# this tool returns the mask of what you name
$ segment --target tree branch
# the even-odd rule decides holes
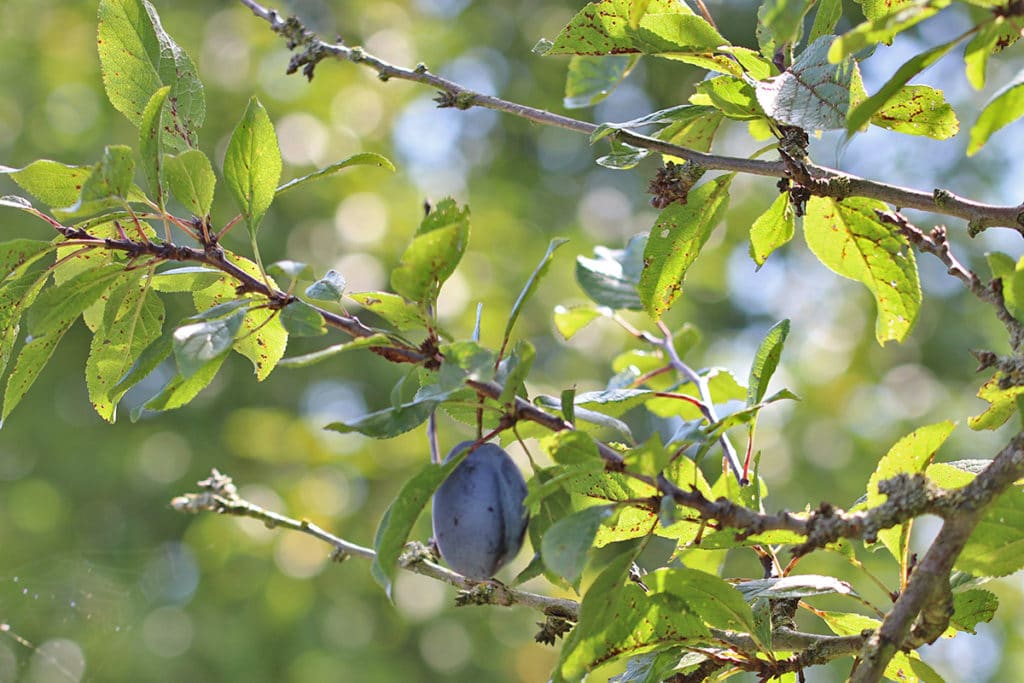
[[[597,125],[470,90],[455,82],[433,74],[422,64],[410,69],[393,65],[359,48],[321,40],[295,17],[284,19],[276,10],[267,8],[254,0],[238,0],[257,16],[267,22],[273,31],[286,38],[290,49],[302,48],[292,58],[287,73],[293,73],[300,69],[311,80],[317,63],[328,57],[360,64],[374,70],[381,80],[399,79],[423,84],[441,91],[439,106],[466,109],[480,107],[503,112],[544,125],[558,127],[588,136],[598,129]],[[944,189],[927,192],[867,179],[827,167],[806,162],[801,165],[801,171],[811,183],[813,194],[840,199],[851,196],[874,198],[900,208],[911,208],[966,220],[972,236],[990,227],[1007,227],[1024,235],[1024,205],[1004,206],[987,204],[964,198]],[[614,133],[618,140],[634,146],[692,161],[708,169],[779,178],[793,176],[793,165],[784,161],[766,161],[705,153],[675,145],[630,130],[619,130]]]
[[[170,507],[179,512],[193,514],[208,512],[258,519],[270,528],[280,527],[308,535],[333,547],[331,559],[340,562],[352,556],[372,560],[377,556],[374,550],[343,539],[306,520],[299,520],[264,508],[240,497],[231,477],[213,469],[209,478],[198,482],[201,493],[185,493],[170,500]],[[427,558],[428,554],[421,544],[410,543],[400,561],[401,569],[447,583],[467,593],[458,600],[459,604],[522,605],[541,612],[547,616],[574,622],[578,621],[579,603],[569,599],[552,597],[507,587],[496,581],[476,581],[441,566]],[[862,648],[866,639],[861,636],[830,636],[802,632],[789,628],[779,628],[773,634],[772,642],[775,649],[803,651],[789,660],[773,663],[751,658],[747,668],[754,671],[783,673],[797,668],[787,668],[786,662],[802,662],[798,669],[852,654]],[[742,653],[756,654],[760,649],[757,642],[750,634],[711,628],[712,637],[717,641]]]

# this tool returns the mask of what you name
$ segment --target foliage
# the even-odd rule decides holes
[[[373,373],[373,408],[331,416],[327,431],[433,448],[434,462],[417,457],[417,474],[394,478],[391,504],[379,514],[371,573],[394,599],[400,570],[436,566],[408,550],[430,498],[460,461],[436,462],[438,416],[449,416],[443,427],[529,454],[529,536],[534,555],[509,588],[534,580],[578,598],[578,611],[566,613],[532,593],[543,611],[572,627],[552,665],[552,681],[577,681],[612,662],[620,680],[721,680],[737,671],[789,678],[809,667],[856,658],[853,680],[943,680],[916,652],[923,644],[975,630],[998,613],[999,598],[976,584],[1022,569],[1021,435],[981,467],[934,461],[955,426],[949,419],[919,426],[868,465],[852,510],[801,498],[797,514],[768,514],[770,452],[759,440],[774,411],[813,411],[793,390],[768,388],[803,332],[787,318],[761,325],[745,387],[726,367],[700,367],[697,329],[678,317],[717,231],[739,200],[759,206],[744,235],[754,267],[772,266],[800,226],[809,252],[830,271],[864,285],[875,303],[875,340],[909,344],[926,305],[916,252],[936,257],[1005,328],[1010,353],[974,352],[996,374],[976,391],[991,406],[968,422],[977,431],[999,428],[1021,410],[1019,264],[1004,254],[990,256],[991,285],[960,263],[944,230],[922,231],[889,206],[925,209],[969,221],[972,236],[992,226],[1024,230],[1014,209],[968,201],[944,190],[921,194],[814,165],[810,135],[837,130],[848,144],[870,127],[941,141],[958,134],[960,120],[940,89],[908,82],[962,44],[968,81],[983,86],[989,57],[1015,43],[1024,20],[1021,3],[951,2],[860,3],[863,15],[844,31],[842,2],[764,0],[753,48],[722,34],[710,15],[673,0],[600,0],[581,8],[536,54],[568,57],[565,106],[597,105],[653,60],[705,74],[687,100],[622,122],[574,125],[596,145],[611,145],[596,163],[622,173],[660,152],[664,163],[649,184],[657,214],[645,233],[576,257],[574,273],[586,304],[559,295],[553,324],[564,339],[617,330],[622,337],[599,340],[606,378],[544,375],[553,363],[549,337],[537,329],[535,301],[566,266],[556,259],[566,240],[505,236],[489,244],[505,263],[504,238],[537,243],[539,259],[520,263],[495,305],[509,312],[484,330],[479,307],[473,325],[440,312],[461,271],[482,262],[473,241],[490,231],[489,219],[450,196],[428,203],[402,249],[390,254],[390,289],[351,290],[348,272],[287,258],[265,265],[261,255],[281,248],[277,206],[365,166],[396,170],[386,156],[362,150],[284,182],[283,138],[262,98],[252,96],[224,137],[222,163],[214,163],[216,144],[199,142],[208,107],[195,63],[162,25],[155,5],[146,0],[99,0],[98,48],[107,100],[136,129],[137,149],[110,141],[91,165],[39,160],[0,171],[21,189],[0,199],[6,213],[20,212],[47,227],[45,240],[22,235],[0,243],[0,371],[5,432],[80,317],[88,331],[85,384],[95,414],[113,424],[123,403],[135,422],[201,402],[236,353],[248,360],[261,383],[277,369],[372,359],[410,370],[396,377]],[[926,20],[972,5],[970,30],[913,55],[869,96],[862,74],[886,45]],[[550,113],[486,99],[421,67],[405,70],[339,42],[332,54],[393,76],[439,88],[441,108],[486,107],[569,128]],[[969,130],[968,156],[1021,114],[1018,79],[996,90]],[[311,77],[328,50],[303,26],[245,3],[299,50],[291,65]],[[706,153],[736,125],[773,144],[745,158]],[[803,569],[831,553],[843,559],[860,581],[883,587],[897,607],[863,595],[835,569]],[[941,516],[944,532],[918,555],[911,548],[918,517]],[[738,179],[746,173],[779,177],[777,192],[738,196]],[[860,559],[883,546],[899,567],[881,579]],[[722,560],[726,551],[761,563],[758,579]],[[816,620],[817,636],[797,629],[797,613]],[[249,241],[235,246],[233,228],[244,221]],[[342,343],[316,340],[330,331],[348,335]],[[840,307],[840,295],[830,291],[823,303]],[[440,575],[462,587],[467,577]],[[779,162],[754,159],[773,151]]]

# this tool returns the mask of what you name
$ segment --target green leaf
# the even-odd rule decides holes
[[[434,492],[457,465],[461,463],[468,451],[468,449],[441,464],[428,464],[404,484],[402,488],[383,516],[377,530],[374,543],[376,554],[372,564],[372,575],[384,589],[389,598],[393,600],[393,582],[398,569],[398,561],[414,524]]]
[[[528,340],[519,340],[514,346],[510,355],[500,362],[497,379],[502,385],[502,390],[497,403],[508,406],[512,406],[517,395],[526,395],[525,382],[533,365],[536,354],[534,346]]]
[[[696,15],[686,5],[668,0],[651,0],[635,28],[630,26],[632,8],[629,0],[604,0],[588,4],[567,25],[544,54],[549,55],[567,54],[584,55],[617,55],[641,53],[661,55],[669,58],[682,54],[709,52],[728,43],[706,20]]]
[[[762,120],[766,115],[758,100],[758,95],[754,86],[740,78],[732,76],[720,76],[702,81],[695,88],[695,93],[688,99],[692,105],[709,106],[721,111],[724,116],[736,120]]]
[[[603,468],[603,462],[600,457],[595,441],[591,436],[576,430],[564,430],[544,437],[540,440],[541,448],[557,463],[567,465],[581,465],[599,468]]]
[[[977,396],[990,404],[983,412],[968,419],[968,425],[975,430],[994,430],[1003,425],[1017,410],[1016,398],[1024,394],[1024,385],[1012,385],[1005,389],[1000,389],[1000,382],[1004,374],[998,371],[993,377],[980,387]]]
[[[227,317],[185,325],[177,328],[173,336],[173,350],[179,372],[184,379],[189,379],[201,369],[229,351],[238,334],[247,311],[242,309]]]
[[[965,47],[964,59],[967,79],[976,90],[980,90],[985,86],[987,65],[991,55],[1000,52],[1017,41],[1021,36],[1022,25],[1024,21],[1019,17],[1005,17],[997,16],[982,25],[978,31]]]
[[[758,7],[756,33],[762,54],[772,57],[779,48],[795,46],[800,41],[803,31],[804,17],[815,3],[802,0],[766,0]]]
[[[155,9],[146,0],[101,0],[99,8],[98,48],[105,89],[111,104],[139,128],[145,120],[145,110],[154,94],[164,86],[171,86],[164,107],[163,143],[171,149],[180,150],[197,146],[197,133],[205,117],[205,103],[202,84],[189,57],[164,30]]]
[[[643,266],[643,255],[648,236],[638,235],[630,239],[625,249],[617,250],[598,245],[594,249],[595,258],[577,257],[575,273],[577,281],[588,297],[597,304],[613,309],[642,309],[642,304],[636,289]]]
[[[596,319],[607,316],[601,309],[583,305],[568,307],[559,305],[555,307],[553,318],[555,327],[558,332],[565,340],[569,340],[578,332]],[[605,309],[609,315],[610,310]]]
[[[30,307],[50,278],[50,271],[45,269],[42,273],[34,272],[27,273],[21,267],[0,284],[0,378],[4,374],[19,336],[21,328],[19,324],[23,311]]]
[[[604,100],[630,73],[638,61],[638,55],[585,56],[576,55],[571,58],[568,69],[563,100],[563,106],[569,109],[580,108],[592,106]]]
[[[233,348],[252,362],[257,379],[261,381],[267,377],[283,356],[287,342],[287,333],[275,311],[265,308],[254,308],[248,312]],[[213,284],[203,289],[193,292],[193,299],[197,310],[203,311],[229,301],[237,300],[236,287],[237,283],[232,277],[222,274]],[[225,251],[225,259],[253,277],[261,278],[259,269],[252,261],[229,252]]]
[[[48,241],[20,238],[0,243],[0,282],[12,275],[19,275],[33,263],[53,249],[55,245]]]
[[[425,421],[441,401],[439,398],[432,397],[428,399],[417,398],[410,402],[373,412],[348,422],[335,422],[328,424],[323,428],[342,433],[359,433],[378,439],[392,438],[416,428]]]
[[[651,155],[650,150],[625,143],[615,138],[610,138],[610,153],[596,159],[597,164],[613,170],[627,170],[635,167],[645,158]]]
[[[982,148],[993,134],[1005,126],[1019,119],[1024,113],[1024,72],[1012,81],[995,93],[985,105],[977,120],[970,130],[970,140],[967,150],[968,156],[972,156]]]
[[[833,199],[812,197],[808,204],[804,225],[804,234],[809,248],[823,264],[841,276],[861,282],[872,292],[878,308],[875,333],[880,345],[890,340],[904,341],[920,310],[921,293],[913,250],[896,228],[882,224],[877,217],[875,210],[886,210],[886,205],[880,201],[861,198],[849,198],[840,202]]]
[[[164,86],[154,92],[145,106],[139,125],[139,148],[143,169],[149,189],[159,207],[163,208],[165,198],[162,183],[163,149],[162,139],[164,106],[171,89],[171,86]]]
[[[652,594],[666,593],[686,601],[689,608],[699,616],[707,626],[718,629],[750,633],[754,636],[755,626],[753,613],[743,594],[732,585],[717,576],[697,570],[686,568],[663,568],[647,574],[643,579]],[[764,648],[766,643],[758,643],[759,647]]]
[[[305,367],[320,362],[340,353],[374,346],[387,344],[388,338],[383,334],[376,334],[368,337],[363,337],[347,342],[335,345],[303,355],[284,358],[277,364],[282,367]]]
[[[936,451],[946,440],[956,425],[949,421],[939,423],[921,427],[898,441],[879,462],[868,483],[866,503],[867,507],[875,507],[885,502],[886,496],[878,492],[878,483],[902,473],[912,474],[924,471],[934,458]],[[903,524],[879,531],[878,537],[906,572],[905,562],[909,559],[906,552],[913,523],[913,519]]]
[[[954,565],[955,569],[977,576],[990,577],[1006,576],[1024,568],[1024,488],[1013,486],[1000,495],[986,510],[984,516],[975,528]]]
[[[268,274],[283,281],[289,281],[293,283],[299,280],[311,280],[314,278],[313,269],[309,264],[292,260],[285,259],[271,264],[267,267]]]
[[[590,586],[581,603],[579,622],[566,640],[552,680],[556,683],[581,680],[588,670],[618,657],[646,652],[669,645],[698,646],[711,640],[711,635],[700,616],[689,606],[688,601],[668,592],[646,594],[642,588],[627,578],[634,554],[628,552],[612,561]]]
[[[284,307],[280,313],[281,322],[289,335],[299,337],[319,336],[327,333],[327,328],[323,316],[315,309],[301,300],[296,300]]]
[[[835,40],[829,54],[831,60],[837,62],[863,49],[873,47],[880,43],[890,44],[896,35],[931,17],[950,4],[950,0],[868,0],[862,3],[867,21],[857,26]]]
[[[174,197],[196,216],[202,218],[208,215],[213,201],[216,178],[211,164],[206,154],[197,149],[191,149],[176,155],[168,155],[164,157],[164,178]]]
[[[943,679],[922,661],[916,652],[905,653],[897,652],[892,658],[883,673],[886,679],[893,681],[905,681],[909,683],[943,683]],[[850,636],[859,635],[865,631],[876,631],[882,623],[876,619],[859,614],[818,611],[816,612],[833,632],[841,636]]]
[[[880,127],[903,133],[925,136],[940,140],[948,139],[959,132],[959,122],[954,111],[944,97],[942,91],[925,86],[907,85],[898,91],[889,102],[871,117],[871,123]]]
[[[336,303],[340,303],[342,299],[347,282],[345,278],[337,270],[330,269],[325,273],[324,277],[318,280],[305,289],[305,293],[307,297],[315,300],[330,301]]]
[[[790,322],[787,318],[772,326],[761,343],[756,353],[752,364],[748,381],[747,400],[747,405],[752,406],[761,402],[765,396],[769,382],[778,365],[784,345],[790,329]]]
[[[158,272],[151,277],[151,286],[155,291],[168,292],[191,292],[207,288],[216,283],[224,275],[221,271],[210,268],[194,266],[186,266]]]
[[[836,27],[843,14],[843,4],[842,0],[819,0],[818,5],[813,24],[808,37],[808,42],[811,43],[824,36],[833,34]]]
[[[595,535],[598,529],[614,513],[614,506],[602,505],[586,508],[554,523],[543,536],[541,554],[546,567],[573,585],[578,585],[585,565],[588,552],[593,545]]]
[[[274,127],[265,109],[256,97],[252,97],[241,119],[232,133],[224,159],[224,174],[227,185],[246,222],[251,236],[255,234],[276,193],[282,169],[282,160]]]
[[[454,271],[466,249],[469,235],[469,207],[459,207],[453,199],[447,198],[441,201],[424,218],[412,241],[405,251],[400,262],[391,275],[391,284],[397,293],[414,302],[428,304],[436,302],[441,286]]]
[[[991,621],[994,616],[999,604],[997,596],[989,591],[981,589],[971,589],[954,594],[954,611],[949,624],[958,630],[976,634],[975,628],[978,623]]]
[[[81,192],[72,205],[65,208],[54,208],[55,215],[59,217],[76,217],[99,213],[110,208],[120,207],[128,199],[133,187],[132,181],[134,170],[134,163],[131,149],[123,144],[105,147],[103,157],[93,168],[92,172],[81,185]]]
[[[790,241],[794,235],[795,225],[795,215],[789,200],[789,194],[785,192],[778,195],[769,208],[755,220],[751,227],[750,238],[750,255],[758,267],[762,266],[772,252]]]
[[[71,205],[79,198],[83,184],[93,171],[92,166],[72,166],[44,159],[35,161],[19,170],[0,165],[0,173],[9,175],[19,186],[38,200],[51,207],[63,207]]]
[[[779,599],[804,598],[828,594],[857,595],[850,584],[834,577],[818,575],[792,575],[786,577],[745,581],[735,584],[735,588],[739,591],[748,603],[760,599],[772,600]]]
[[[644,307],[652,318],[657,319],[670,308],[681,292],[685,274],[719,222],[728,202],[728,191],[733,175],[728,174],[706,183],[691,191],[685,204],[674,203],[662,211],[648,238],[643,258],[644,266],[638,282],[639,295]]]
[[[362,152],[350,156],[307,175],[291,180],[277,188],[275,193],[279,195],[303,185],[315,181],[331,177],[346,168],[362,165],[367,166],[376,166],[394,172],[396,169],[392,162],[380,154],[369,152]]]
[[[783,74],[756,84],[757,99],[767,115],[780,122],[810,130],[828,130],[844,128],[850,101],[850,89],[854,66],[853,58],[847,58],[838,63],[831,63],[828,58],[829,47],[834,39],[830,36],[823,36],[807,47]]]
[[[119,388],[119,381],[147,348],[160,337],[165,316],[163,303],[158,296],[152,294],[145,280],[130,281],[107,300],[102,325],[93,336],[86,365],[86,382],[91,403],[99,416],[110,423],[115,421],[117,403],[126,391]]]
[[[407,301],[401,296],[386,292],[357,292],[346,295],[367,310],[379,316],[397,330],[402,331],[424,329],[426,325],[426,320],[423,313],[418,306]]]
[[[164,386],[159,393],[144,404],[133,409],[130,417],[133,422],[138,420],[145,410],[156,411],[167,411],[181,407],[189,403],[205,388],[210,384],[227,356],[227,354],[220,354],[198,369],[194,374],[187,378],[179,374],[175,374]],[[156,349],[161,352],[164,348],[160,346]],[[154,353],[153,358],[158,354]]]
[[[883,86],[878,92],[857,105],[848,115],[846,124],[847,134],[851,135],[869,122],[871,118],[881,109],[886,106],[911,78],[936,62],[964,39],[962,35],[946,43],[937,46],[916,55],[902,65],[892,77]]]
[[[544,255],[531,274],[516,300],[510,313],[503,336],[503,346],[508,342],[513,328],[526,302],[535,292],[541,279],[546,275],[555,251],[569,240],[562,238],[554,238],[550,242]]]
[[[173,347],[173,328],[166,328],[158,338],[145,348],[127,371],[109,391],[109,399],[115,406],[130,389],[144,379],[172,353]],[[141,412],[140,408],[133,412],[133,420],[137,418],[136,413]],[[157,297],[147,297],[147,299],[158,301]]]

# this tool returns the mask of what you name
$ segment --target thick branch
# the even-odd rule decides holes
[[[884,620],[879,630],[869,638],[861,652],[858,665],[850,679],[852,683],[873,683],[882,679],[882,673],[892,657],[900,648],[915,644],[911,637],[915,621],[930,604],[946,601],[949,591],[949,576],[955,562],[987,508],[997,497],[1024,476],[1024,432],[1016,436],[996,457],[990,466],[963,488],[950,492],[950,507],[956,512],[947,516],[939,533],[922,560],[915,568],[904,591]],[[945,629],[934,623],[934,614],[925,614],[917,635],[926,632],[932,641]]]
[[[538,123],[588,135],[597,130],[597,125],[470,90],[457,83],[433,74],[422,64],[412,69],[395,66],[357,47],[323,41],[306,29],[296,18],[283,19],[279,13],[252,0],[239,0],[258,17],[268,22],[273,30],[286,38],[291,49],[302,48],[292,59],[288,72],[301,69],[311,79],[316,64],[327,57],[359,63],[376,71],[381,80],[399,79],[426,85],[441,91],[440,105],[462,109],[481,107],[503,112]],[[1004,206],[985,204],[961,197],[942,188],[927,192],[858,177],[832,168],[806,163],[800,166],[811,182],[813,193],[838,199],[850,196],[874,198],[900,208],[911,208],[967,220],[972,235],[989,227],[1008,227],[1024,235],[1024,205]],[[628,130],[621,130],[614,133],[620,141],[645,149],[686,159],[709,169],[780,178],[792,176],[792,165],[782,161],[765,161],[705,153],[675,145]]]

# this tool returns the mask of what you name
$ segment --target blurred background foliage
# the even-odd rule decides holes
[[[258,385],[246,360],[233,356],[210,388],[185,409],[130,422],[104,425],[89,407],[82,370],[89,340],[81,325],[73,329],[33,390],[0,431],[0,625],[0,681],[544,681],[557,651],[531,642],[537,615],[523,608],[452,608],[453,589],[413,575],[400,577],[395,607],[388,604],[361,560],[331,566],[324,545],[245,520],[177,516],[165,503],[216,467],[234,476],[246,497],[265,506],[313,520],[355,542],[371,545],[376,523],[400,484],[429,457],[422,431],[384,442],[324,432],[322,424],[384,406],[402,369],[361,351],[304,370],[279,369]],[[258,94],[278,126],[287,179],[365,149],[394,158],[398,174],[363,167],[279,199],[263,223],[261,251],[267,261],[288,257],[343,272],[353,290],[383,288],[428,199],[452,194],[472,207],[470,251],[442,295],[440,316],[455,336],[468,337],[478,301],[483,304],[483,342],[496,345],[516,294],[553,236],[570,237],[516,329],[539,349],[530,387],[535,392],[600,389],[611,375],[610,360],[635,344],[613,325],[598,323],[565,344],[550,324],[553,306],[584,300],[573,278],[573,259],[600,244],[617,247],[655,221],[644,191],[655,161],[627,173],[598,168],[586,138],[485,111],[437,110],[423,86],[379,81],[370,70],[329,61],[321,64],[312,83],[284,73],[289,56],[281,41],[242,6],[226,0],[154,0],[166,29],[192,56],[205,83],[208,113],[200,144],[218,163],[249,95]],[[878,457],[913,427],[949,418],[961,422],[939,459],[990,457],[1009,434],[971,433],[964,418],[981,410],[970,348],[1006,348],[1002,328],[931,259],[919,257],[926,297],[920,319],[906,344],[881,348],[873,341],[873,302],[862,287],[826,272],[797,239],[756,272],[746,248],[747,228],[776,195],[772,179],[739,177],[727,217],[705,248],[669,321],[699,326],[704,340],[686,357],[692,366],[723,365],[745,379],[755,344],[774,321],[791,317],[794,326],[777,379],[804,399],[765,410],[757,435],[770,510],[830,502],[848,507],[861,493]],[[432,70],[479,90],[561,113],[565,60],[530,54],[538,37],[552,38],[583,2],[454,0],[297,0],[277,8],[299,15],[326,38],[336,34],[400,65],[426,62]],[[18,167],[40,157],[91,164],[109,143],[136,144],[134,131],[103,97],[95,46],[95,3],[78,0],[3,0],[0,11],[0,163]],[[814,159],[860,174],[921,189],[942,186],[983,201],[1019,202],[1018,124],[1004,129],[981,154],[965,162],[963,134],[944,144],[875,130],[845,146],[833,135],[813,142]],[[926,647],[922,654],[952,681],[1006,681],[1024,666],[1023,585],[1018,575],[992,584],[1003,603],[995,623],[979,625],[980,635]],[[598,121],[619,121],[685,101],[701,73],[682,64],[647,59],[610,98],[593,109],[569,113]],[[915,52],[962,31],[970,18],[960,9],[921,25],[863,65],[869,92]],[[966,128],[983,96],[970,90],[957,57],[947,57],[918,81],[943,87]],[[755,2],[707,2],[727,38],[754,46]],[[965,261],[986,276],[983,253],[994,248],[1019,256],[1019,239],[993,230],[971,243],[959,223],[950,232]],[[800,564],[803,572],[837,573],[881,605],[885,595],[836,556],[820,552]],[[989,91],[1008,81],[1024,63],[1019,44],[990,65]],[[44,227],[11,210],[2,215],[0,236],[50,237]],[[716,151],[748,155],[761,146],[736,123],[716,143]],[[757,576],[760,568],[751,554],[735,550],[726,560],[726,576]],[[861,557],[892,586],[896,566],[878,552]],[[443,448],[466,438],[466,427],[441,419]],[[846,662],[808,672],[810,681],[842,680]],[[220,225],[235,213],[226,196],[218,196],[212,215]],[[247,254],[244,231],[235,230],[226,245]],[[312,350],[321,340],[297,340],[289,353]],[[430,536],[425,515],[415,536]],[[851,3],[842,29],[858,15]]]

